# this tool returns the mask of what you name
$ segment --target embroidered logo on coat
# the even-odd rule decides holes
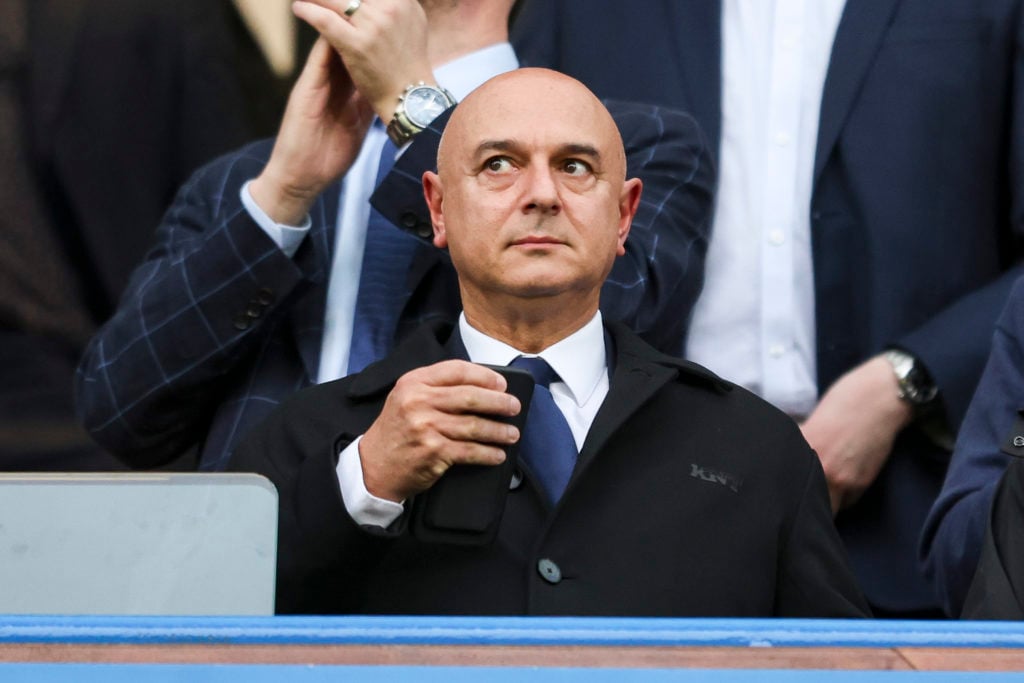
[[[704,467],[691,463],[691,467],[690,476],[708,482],[722,485],[737,493],[741,488],[743,481],[740,477],[724,472]]]

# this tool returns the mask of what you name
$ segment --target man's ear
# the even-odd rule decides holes
[[[617,256],[625,255],[624,245],[629,233],[632,221],[638,209],[642,190],[642,181],[638,178],[632,178],[624,182],[619,202],[619,208],[620,214],[618,228],[618,245]]]
[[[434,232],[433,243],[438,248],[447,248],[447,244],[442,207],[443,207],[443,187],[439,175],[430,171],[425,171],[422,177],[424,195],[429,211]]]

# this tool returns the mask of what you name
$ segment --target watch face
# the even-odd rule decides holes
[[[420,128],[424,128],[449,107],[451,103],[441,90],[428,86],[421,86],[411,89],[405,97],[404,106],[405,114],[412,123]]]

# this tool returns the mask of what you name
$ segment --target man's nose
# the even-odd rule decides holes
[[[550,167],[535,165],[528,170],[528,175],[524,208],[527,212],[556,213],[560,210],[560,201],[554,172]]]

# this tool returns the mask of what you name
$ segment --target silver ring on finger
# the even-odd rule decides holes
[[[344,10],[343,12],[346,17],[351,17],[358,11],[362,4],[362,0],[351,0]]]

